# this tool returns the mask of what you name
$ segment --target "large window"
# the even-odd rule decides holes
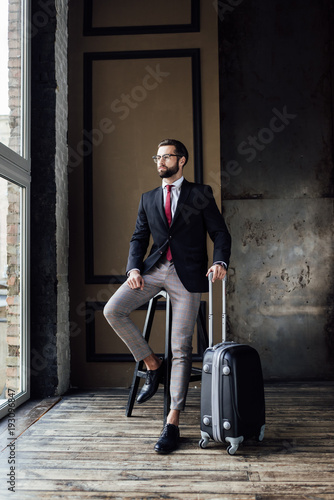
[[[28,0],[1,0],[0,5],[0,42],[1,46],[0,57],[0,418],[7,412],[8,399],[14,398],[17,405],[29,398],[29,232],[30,171],[28,123],[29,117],[29,39],[28,26],[29,4]]]

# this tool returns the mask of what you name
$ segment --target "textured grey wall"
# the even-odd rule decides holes
[[[218,2],[217,10],[220,35],[220,61],[222,176],[224,214],[233,238],[232,258],[229,279],[228,318],[231,338],[249,343],[259,349],[266,379],[299,379],[334,378],[333,331],[333,137],[332,78],[333,54],[331,33],[333,16],[330,0],[294,0],[290,2],[259,0],[244,0],[235,2]]]

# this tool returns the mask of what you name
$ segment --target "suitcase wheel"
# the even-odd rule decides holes
[[[240,436],[236,438],[228,437],[226,437],[225,440],[226,441],[230,443],[227,449],[228,454],[230,455],[234,455],[238,449],[239,445],[243,442],[244,438],[243,436]]]
[[[265,425],[263,425],[260,430],[260,433],[258,437],[258,441],[261,442],[263,440],[264,436],[265,429]]]
[[[199,444],[200,448],[205,449],[207,446],[209,442],[209,439],[201,439],[199,442]]]
[[[238,444],[234,444],[229,446],[228,445],[227,452],[229,455],[234,455],[236,452],[238,448]]]
[[[203,449],[206,448],[208,444],[210,439],[210,435],[206,432],[205,431],[201,431],[201,438],[199,442],[199,447]]]

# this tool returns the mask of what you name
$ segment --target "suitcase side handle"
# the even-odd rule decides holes
[[[209,312],[208,316],[209,334],[209,347],[213,347],[213,289],[213,285],[212,280],[213,276],[213,272],[210,272],[208,276],[209,286]],[[227,276],[226,274],[222,282],[222,342],[226,342],[226,286]]]

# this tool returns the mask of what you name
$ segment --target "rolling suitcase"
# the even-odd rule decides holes
[[[215,442],[225,442],[229,443],[227,450],[230,455],[234,455],[242,441],[255,436],[261,442],[263,438],[265,427],[265,411],[264,388],[260,357],[255,349],[248,345],[226,341],[226,301],[225,288],[226,276],[222,283],[222,343],[213,346],[212,272],[209,276],[209,346],[204,353],[203,360],[201,391],[201,439],[198,444],[204,449],[212,438]]]

